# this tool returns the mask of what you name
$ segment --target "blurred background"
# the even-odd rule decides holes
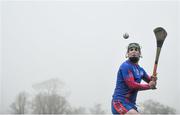
[[[168,1],[155,1],[131,0],[127,1],[119,0],[99,0],[95,1],[85,0],[86,1],[78,0],[41,0],[37,1],[33,0],[26,0],[22,1],[16,0],[1,0],[0,5],[0,57],[0,113],[39,113],[43,114],[48,113],[72,113],[76,114],[81,113],[111,113],[111,99],[115,86],[117,72],[121,63],[127,59],[125,57],[127,45],[132,42],[136,42],[140,44],[142,48],[142,54],[143,58],[140,60],[140,64],[150,76],[152,73],[156,49],[156,40],[152,29],[160,26],[166,28],[168,35],[163,46],[159,61],[158,70],[158,79],[157,90],[140,91],[137,100],[137,104],[140,112],[145,113],[180,113],[179,105],[180,103],[180,77],[179,70],[180,60],[179,43],[180,11],[179,7],[180,3],[178,0]],[[126,32],[130,34],[128,39],[123,39],[123,34]]]

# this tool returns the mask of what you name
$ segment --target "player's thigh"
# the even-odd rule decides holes
[[[123,104],[118,100],[114,100],[116,101],[112,101],[112,109],[111,109],[113,114],[125,114],[128,110],[129,109],[125,108],[125,104]]]
[[[125,114],[130,114],[139,115],[139,114],[135,109],[131,109]]]

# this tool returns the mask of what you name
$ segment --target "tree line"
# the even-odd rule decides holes
[[[14,101],[10,106],[11,111],[10,112],[14,114],[26,114],[30,113],[37,114],[84,114],[82,113],[103,114],[107,112],[103,109],[101,104],[96,104],[91,108],[87,110],[85,107],[72,107],[70,103],[68,101],[62,90],[64,85],[59,79],[51,79],[40,83],[38,83],[33,85],[33,89],[35,90],[35,94],[31,95],[28,93],[24,91],[20,92],[16,97]]]
[[[87,114],[85,113],[92,114],[107,114],[107,110],[103,109],[101,104],[94,104],[94,106],[88,109],[84,107],[72,107],[70,103],[68,101],[62,90],[64,85],[63,84],[59,79],[52,79],[39,83],[33,85],[33,89],[35,89],[35,94],[31,95],[28,93],[24,91],[20,92],[16,97],[14,101],[15,102],[12,102],[10,106],[11,112],[13,114],[29,114],[27,113],[36,114]],[[151,100],[147,100],[140,105],[142,105],[142,109],[138,112],[145,114],[175,114],[176,112],[176,110],[168,106],[162,104],[158,102]],[[109,111],[108,114],[110,113]]]

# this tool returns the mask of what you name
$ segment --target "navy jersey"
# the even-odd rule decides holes
[[[118,72],[116,85],[115,90],[113,96],[113,100],[119,100],[123,102],[126,102],[130,104],[135,105],[138,90],[145,90],[150,89],[150,86],[147,84],[140,84],[140,83],[142,79],[147,82],[151,81],[150,80],[150,78],[147,74],[144,69],[137,64],[132,63],[128,60],[121,65]]]

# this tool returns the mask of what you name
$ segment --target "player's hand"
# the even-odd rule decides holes
[[[148,83],[150,87],[150,89],[156,89],[156,81],[151,81]]]
[[[151,76],[151,81],[155,81],[156,83],[157,79],[157,72],[156,74]]]

